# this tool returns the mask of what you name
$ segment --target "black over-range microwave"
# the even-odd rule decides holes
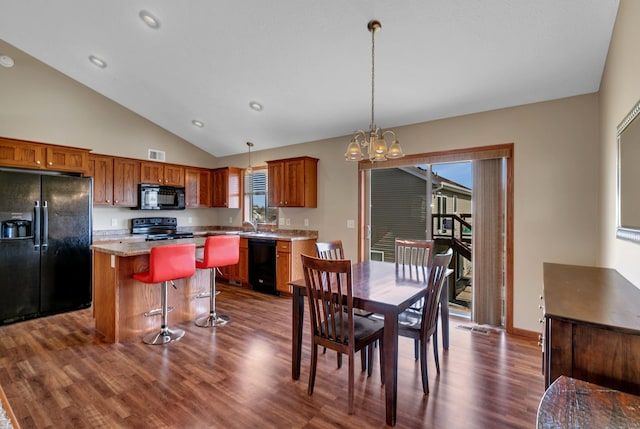
[[[161,185],[147,184],[139,184],[138,205],[135,209],[142,210],[181,210],[185,209],[185,191],[184,187],[165,186]]]

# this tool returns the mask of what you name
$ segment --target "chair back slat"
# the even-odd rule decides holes
[[[407,275],[411,278],[426,280],[428,269],[432,263],[434,244],[434,240],[417,240],[395,239],[395,263],[397,272],[402,271],[402,275]]]
[[[334,241],[320,242],[316,242],[315,245],[318,257],[322,259],[344,259],[343,245],[341,240],[332,240]]]
[[[316,337],[317,343],[321,345],[331,343],[338,345],[346,351],[350,340],[354,336],[351,261],[342,259],[324,259],[301,255],[302,262],[309,303],[311,327],[312,334]],[[346,296],[346,303],[342,300]]]
[[[423,337],[422,340],[425,341],[432,335],[436,328],[440,297],[449,264],[452,258],[453,251],[450,247],[446,253],[435,255],[430,269],[428,286],[425,295],[424,304],[422,310],[422,326],[421,328]]]

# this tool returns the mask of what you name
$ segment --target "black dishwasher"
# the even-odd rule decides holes
[[[252,286],[254,290],[265,293],[279,295],[276,286],[276,240],[254,239],[249,237],[248,241],[249,251],[249,282]]]

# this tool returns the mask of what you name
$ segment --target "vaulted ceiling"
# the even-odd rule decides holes
[[[198,0],[110,1],[88,0],[0,0],[0,38],[8,43],[214,155],[225,156],[246,151],[245,141],[252,141],[258,150],[350,134],[369,127],[371,112],[371,36],[366,25],[372,18],[382,22],[382,29],[375,36],[375,116],[378,127],[386,128],[598,91],[619,2],[615,0],[333,0]],[[146,11],[160,23],[155,29],[141,20],[140,11]],[[89,61],[91,55],[106,62],[102,69]],[[249,107],[252,100],[262,105],[260,112]],[[204,127],[194,126],[193,121],[200,121]]]

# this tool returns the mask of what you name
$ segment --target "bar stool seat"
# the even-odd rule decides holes
[[[197,257],[195,265],[199,269],[209,269],[211,278],[210,283],[210,291],[208,295],[210,298],[210,310],[209,314],[196,319],[195,324],[200,327],[213,327],[226,324],[230,319],[226,316],[217,314],[216,309],[216,270],[223,266],[236,265],[239,261],[239,249],[240,237],[237,235],[218,235],[206,237],[202,258]]]
[[[184,331],[179,329],[169,329],[167,320],[168,316],[167,289],[167,283],[174,280],[193,276],[195,272],[195,255],[196,251],[195,244],[172,244],[152,247],[149,258],[149,270],[145,272],[134,273],[133,278],[141,282],[149,284],[161,283],[161,300],[162,322],[161,327],[159,332],[153,332],[147,335],[143,339],[144,343],[153,345],[164,344],[181,339],[184,335]]]

